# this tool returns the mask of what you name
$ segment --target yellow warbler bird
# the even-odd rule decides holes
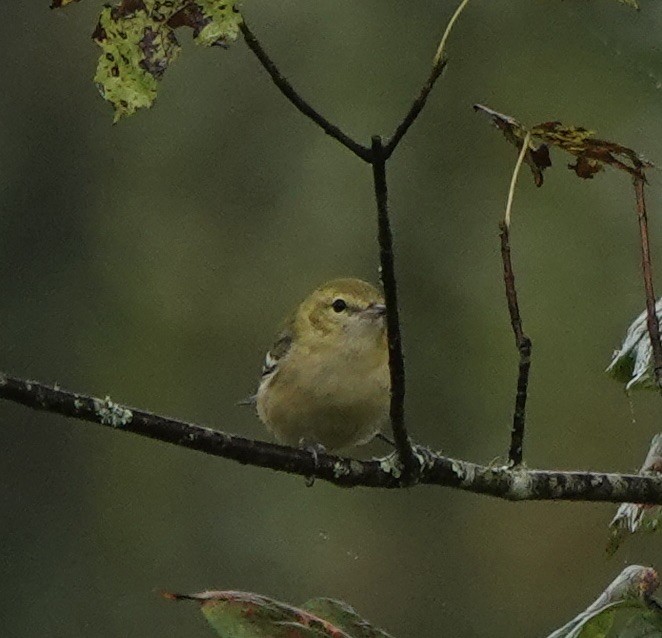
[[[266,355],[259,387],[254,399],[259,417],[279,442],[293,446],[307,445],[320,446],[331,450],[368,443],[389,419],[390,383],[385,322],[386,309],[382,295],[371,285],[358,279],[346,278],[331,281],[314,290],[287,319],[271,350]]]

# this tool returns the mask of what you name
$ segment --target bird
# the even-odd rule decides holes
[[[342,278],[330,281],[318,287],[286,318],[273,346],[266,355],[257,392],[249,401],[255,405],[258,416],[279,443],[295,447],[312,447],[329,451],[366,444],[375,437],[389,420],[390,390],[389,360],[385,319],[386,308],[382,294],[369,283],[355,278]]]

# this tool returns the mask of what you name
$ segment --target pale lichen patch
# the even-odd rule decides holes
[[[3,373],[0,372],[0,386],[4,386],[7,385],[8,381],[8,380],[7,376]]]
[[[402,467],[398,458],[397,454],[395,452],[379,460],[380,468],[383,472],[391,474],[395,479],[400,478],[402,471]]]
[[[113,403],[107,395],[104,400],[94,399],[94,410],[99,417],[102,424],[114,427],[120,427],[125,426],[132,421],[133,415],[131,411],[118,404]]]
[[[509,497],[515,500],[524,500],[531,497],[532,493],[532,482],[529,474],[525,471],[512,471],[512,478],[509,491]]]
[[[344,463],[339,461],[334,464],[333,469],[333,474],[335,478],[339,478],[350,474],[350,468]]]

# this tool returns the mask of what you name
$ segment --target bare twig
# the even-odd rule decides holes
[[[390,416],[396,450],[403,466],[403,481],[407,483],[415,480],[418,467],[405,426],[404,418],[405,378],[404,359],[402,349],[393,248],[393,241],[388,211],[388,196],[386,176],[386,163],[385,150],[380,136],[373,136],[372,141],[372,161],[374,188],[378,214],[378,236],[380,251],[381,278],[384,290],[385,301],[387,310],[386,317],[389,353],[389,363],[391,386]]]
[[[524,333],[518,303],[514,272],[512,267],[509,232],[513,199],[518,176],[529,144],[530,133],[527,133],[523,141],[521,150],[511,179],[504,220],[500,225],[500,235],[504,282],[509,313],[516,344],[519,354],[518,376],[509,453],[509,466],[516,467],[522,463],[529,375],[530,370],[532,342]]]
[[[246,43],[270,76],[274,83],[283,94],[297,109],[323,129],[325,133],[331,136],[366,162],[370,162],[370,150],[357,142],[344,133],[340,128],[330,122],[309,104],[301,96],[281,73],[261,45],[244,20],[239,26]]]
[[[427,79],[406,115],[398,125],[395,131],[391,137],[385,144],[385,154],[387,159],[391,156],[401,140],[407,132],[422,110],[437,80],[443,71],[447,63],[445,52],[446,43],[453,27],[469,0],[463,0],[453,14],[447,25],[433,60],[431,71]]]
[[[656,301],[652,278],[652,271],[646,206],[644,192],[646,179],[641,168],[633,179],[641,241],[642,269],[646,296],[647,324],[653,355],[654,380],[658,388],[662,390],[662,344],[660,340],[660,329],[655,307]]]
[[[422,110],[425,105],[429,95],[433,88],[436,81],[443,71],[447,63],[445,58],[434,64],[431,70],[430,74],[403,120],[399,123],[391,138],[385,143],[385,153],[387,160],[392,155],[401,140],[407,132]]]
[[[307,477],[312,476],[343,487],[403,488],[398,465],[392,455],[383,459],[364,461],[278,445],[244,438],[115,403],[109,400],[77,394],[38,383],[0,374],[0,397],[29,407],[136,434],[245,464]],[[587,472],[560,472],[489,467],[441,456],[418,446],[415,457],[420,468],[419,483],[440,485],[514,501],[535,500],[562,500],[621,503],[628,502],[662,504],[662,478],[624,474]]]

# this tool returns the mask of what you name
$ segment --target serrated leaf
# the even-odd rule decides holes
[[[525,157],[526,163],[530,166],[537,186],[542,186],[544,169],[550,166],[549,147],[556,147],[576,157],[575,163],[567,166],[580,177],[588,180],[608,165],[641,178],[645,170],[654,166],[631,149],[616,143],[594,138],[594,132],[581,127],[566,126],[557,121],[546,122],[527,128],[511,116],[505,115],[482,105],[476,104],[473,109],[487,115],[495,126],[501,130],[508,141],[520,149],[527,133],[543,143],[537,144],[531,141]]]
[[[157,94],[157,83],[181,49],[171,28],[165,22],[173,13],[172,7],[156,0],[145,0],[131,3],[123,3],[114,7],[105,7],[102,11],[93,38],[102,49],[94,79],[102,96],[111,103],[115,111],[115,123],[123,116],[133,114],[137,109],[151,106]]]
[[[656,388],[653,375],[652,348],[647,327],[647,314],[645,310],[630,325],[620,348],[614,352],[611,363],[605,371],[619,382],[626,384],[626,390],[637,388],[652,389]],[[662,298],[656,302],[656,312],[658,319],[662,320]]]
[[[551,146],[555,146],[577,157],[575,164],[567,165],[581,178],[592,178],[594,174],[602,170],[606,164],[634,175],[641,175],[644,169],[653,165],[638,155],[634,150],[619,144],[594,137],[594,132],[581,127],[566,126],[556,120],[539,124],[531,128],[531,134]]]
[[[237,638],[355,638],[331,622],[308,611],[254,593],[234,591],[208,591],[195,594],[163,594],[166,598],[177,600],[194,600],[200,603],[202,612],[209,624],[219,636]]]
[[[372,625],[365,619],[359,615],[353,607],[342,601],[329,598],[316,598],[308,601],[302,605],[302,609],[330,622],[335,626],[345,631],[354,638],[393,638],[391,635]]]
[[[92,38],[102,49],[94,79],[102,96],[111,103],[115,111],[114,122],[141,109],[151,107],[157,95],[158,83],[172,62],[177,58],[181,49],[173,29],[184,26],[192,28],[195,42],[207,46],[225,46],[237,37],[242,17],[232,3],[219,0],[123,0],[114,6],[107,6],[102,11]],[[61,6],[73,0],[53,0]]]
[[[171,27],[175,28],[184,26],[193,29],[194,42],[206,46],[227,46],[228,42],[234,41],[237,37],[242,19],[241,15],[231,2],[225,2],[217,0],[189,0],[167,21]]]

